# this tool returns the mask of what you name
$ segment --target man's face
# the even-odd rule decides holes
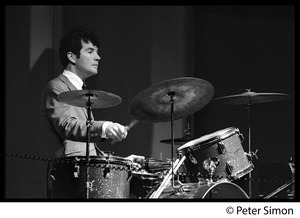
[[[82,48],[80,51],[80,57],[76,59],[76,64],[77,72],[81,72],[79,73],[85,78],[95,75],[98,73],[98,65],[101,58],[100,57],[98,54],[98,48],[91,43],[86,43],[82,41],[81,40]]]

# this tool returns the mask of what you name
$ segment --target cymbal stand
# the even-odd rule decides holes
[[[92,94],[86,94],[87,98],[88,96],[88,101],[86,102],[87,110],[88,117],[86,122],[87,130],[87,136],[86,153],[86,198],[89,199],[89,192],[91,188],[91,186],[89,176],[89,172],[90,152],[89,146],[90,144],[90,136],[91,118],[91,110],[92,102],[90,100],[90,96],[91,98]]]
[[[174,162],[173,164],[174,158],[174,99],[173,99],[175,95],[175,92],[169,92],[168,95],[170,97],[171,107],[171,166],[172,172],[171,170],[172,178],[172,187],[174,188],[178,188],[181,186],[177,187],[175,186],[174,181]]]
[[[251,151],[251,114],[250,116],[251,108],[251,100],[249,95],[248,103],[246,107],[247,112],[248,126],[248,154],[247,154],[250,158],[251,162],[252,161],[252,157],[255,156],[257,160],[258,159],[257,155],[258,149],[254,152]],[[249,173],[248,187],[249,191],[248,193],[250,200],[252,197],[252,175],[250,171]],[[250,89],[247,89],[248,92],[250,92]]]
[[[252,157],[255,156],[257,160],[258,159],[257,155],[258,149],[254,152],[251,151],[251,114],[250,116],[251,108],[251,99],[249,95],[248,97],[248,102],[246,108],[247,112],[248,126],[248,154],[247,154],[250,158],[251,162],[252,161]],[[249,173],[248,187],[249,191],[248,193],[250,200],[252,197],[252,175],[250,171]],[[251,90],[250,88],[245,90],[248,92],[251,92]]]
[[[249,99],[246,109],[247,110],[248,126],[248,154],[251,160],[252,160],[251,151],[251,126],[250,117],[251,105],[250,96]],[[248,193],[250,200],[252,196],[252,180],[251,182],[252,176],[250,171],[249,173],[248,188],[249,193]],[[250,89],[249,90],[250,92]]]

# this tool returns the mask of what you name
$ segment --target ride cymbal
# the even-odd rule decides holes
[[[86,104],[90,103],[90,107],[93,108],[106,108],[115,106],[121,103],[122,101],[121,97],[118,96],[114,94],[108,92],[97,90],[72,90],[74,91],[70,91],[64,92],[59,95],[58,96],[58,100],[65,103],[74,106],[81,107],[85,107],[89,106]]]
[[[289,95],[281,93],[258,93],[250,91],[248,91],[241,94],[233,95],[228,96],[220,97],[213,99],[213,101],[219,104],[239,105],[245,105],[257,103],[265,103],[270,102],[283,100],[289,98]]]
[[[174,107],[173,116],[174,120],[182,118],[192,114],[196,112],[201,109],[209,103],[212,98],[214,94],[214,88],[210,83],[205,80],[197,78],[189,77],[182,77],[180,78],[172,79],[161,82],[150,87],[141,92],[135,96],[130,105],[130,112],[137,120],[142,121],[152,122],[153,123],[166,122],[171,120],[171,103],[174,102]]]

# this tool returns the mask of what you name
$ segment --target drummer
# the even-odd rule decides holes
[[[42,114],[43,126],[45,129],[45,133],[43,142],[47,144],[49,150],[53,150],[53,157],[86,156],[87,124],[87,109],[69,105],[58,100],[58,95],[66,91],[79,90],[83,89],[87,78],[98,74],[98,70],[99,62],[101,58],[99,54],[99,38],[93,31],[83,27],[71,29],[60,42],[59,50],[60,56],[60,60],[64,69],[62,73],[57,77],[49,81],[43,92],[42,101]],[[96,140],[110,140],[114,143],[119,142],[125,139],[128,133],[125,126],[116,122],[95,120],[91,113],[91,122],[90,133],[89,156],[96,156],[103,155],[103,152],[97,147]],[[134,161],[145,157],[136,155],[130,155],[127,159]]]

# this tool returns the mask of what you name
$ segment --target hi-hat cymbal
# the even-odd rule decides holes
[[[289,95],[281,93],[258,93],[250,91],[248,91],[241,94],[235,95],[226,96],[213,99],[213,101],[219,104],[239,105],[247,105],[255,103],[265,103],[270,102],[283,100],[289,98]]]
[[[171,100],[172,98],[174,103],[174,107],[173,116],[174,120],[182,118],[192,114],[204,107],[212,98],[214,94],[214,89],[212,85],[208,82],[202,79],[190,77],[183,77],[181,78],[172,79],[161,82],[146,89],[134,97],[130,105],[130,112],[137,120],[142,121],[146,121],[154,123],[166,122],[171,120]]]
[[[115,106],[121,103],[122,99],[118,96],[114,94],[103,91],[97,90],[72,90],[74,91],[70,91],[64,92],[59,95],[58,96],[58,100],[65,103],[73,106],[82,107],[87,107],[87,103],[89,102],[91,103],[90,107],[93,108],[106,108]]]

